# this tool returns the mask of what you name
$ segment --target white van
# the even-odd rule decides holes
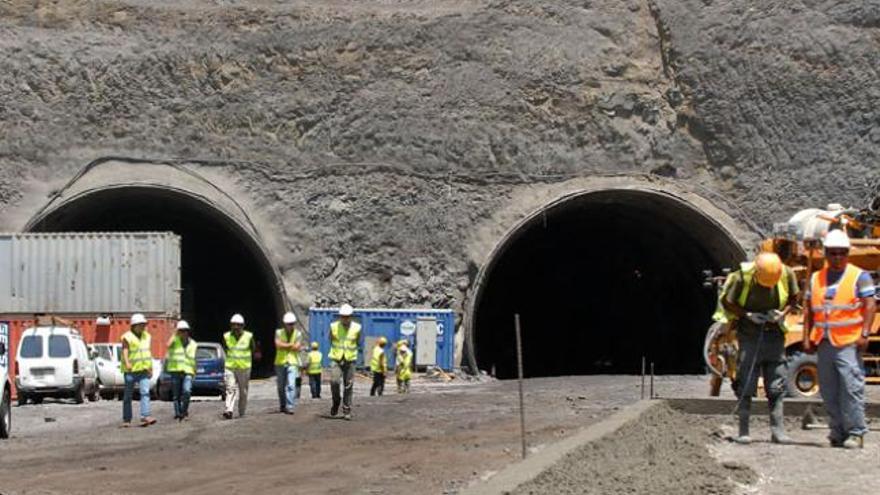
[[[98,387],[96,366],[80,333],[71,327],[42,326],[26,329],[23,333],[17,350],[16,363],[17,369],[16,384],[19,405],[25,405],[29,399],[35,403],[40,403],[44,397],[73,398],[76,403],[83,403],[86,396],[91,402],[98,399]]]
[[[8,369],[9,361],[9,347],[8,343],[9,331],[9,325],[5,322],[0,322],[0,439],[5,439],[9,437],[11,430],[12,423],[11,412],[11,384],[9,381]]]

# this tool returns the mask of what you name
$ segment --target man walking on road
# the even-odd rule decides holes
[[[329,357],[331,361],[331,386],[332,402],[330,416],[335,418],[342,402],[343,419],[352,420],[351,411],[354,381],[355,366],[359,351],[363,346],[361,338],[361,324],[352,321],[353,309],[349,304],[343,304],[339,311],[339,319],[330,325],[330,348]],[[339,391],[341,383],[344,387],[344,392]]]
[[[277,388],[281,413],[293,415],[298,397],[295,388],[300,368],[300,352],[302,348],[302,336],[300,331],[295,328],[296,318],[292,312],[287,312],[283,317],[284,328],[276,330],[275,338],[276,354],[274,363],[276,371]]]
[[[179,421],[189,421],[188,410],[191,396],[193,380],[196,370],[196,356],[197,344],[190,336],[191,330],[187,321],[182,320],[177,323],[177,333],[170,338],[167,346],[166,363],[166,369],[171,377],[172,398],[174,409],[174,418]]]
[[[409,349],[406,340],[400,340],[397,345],[396,366],[395,370],[396,374],[397,390],[399,394],[405,394],[409,393],[412,370],[412,353]]]
[[[252,333],[243,329],[245,321],[241,314],[234,314],[230,321],[231,330],[225,333],[223,337],[224,346],[226,350],[225,375],[226,396],[224,418],[233,419],[233,411],[237,403],[240,418],[245,415],[246,410],[253,352],[255,347]]]
[[[829,417],[830,432],[828,438],[832,447],[863,448],[863,438],[867,431],[864,402],[865,382],[861,355],[866,350],[876,311],[875,288],[871,275],[857,267],[848,263],[851,243],[845,232],[834,229],[825,236],[824,245],[826,262],[824,268],[813,275],[810,285],[810,291],[805,298],[806,314],[804,329],[811,329],[804,350],[811,353],[818,349],[818,367],[820,391]]]
[[[370,396],[378,395],[382,397],[384,390],[384,386],[387,370],[387,361],[385,351],[387,340],[384,336],[379,338],[372,351],[370,366],[373,381],[370,393]]]
[[[151,336],[146,330],[147,320],[143,314],[133,314],[130,321],[131,325],[130,331],[122,335],[122,364],[124,375],[123,413],[123,427],[130,427],[132,418],[132,403],[134,386],[138,387],[140,395],[140,408],[141,426],[148,426],[157,422],[150,415],[150,379],[154,370],[152,369]]]
[[[736,323],[736,333],[738,342],[737,383],[739,431],[735,441],[742,444],[750,444],[749,427],[752,398],[756,391],[758,376],[763,376],[770,414],[771,441],[775,443],[790,443],[784,430],[783,399],[785,392],[785,330],[784,319],[797,299],[798,287],[795,275],[791,268],[783,264],[777,254],[764,252],[758,255],[753,263],[743,263],[740,270],[731,275],[726,293],[722,295],[722,305]]]
[[[311,350],[308,354],[308,365],[307,370],[311,395],[312,399],[320,398],[321,392],[322,368],[323,355],[320,351],[318,342],[311,342]]]

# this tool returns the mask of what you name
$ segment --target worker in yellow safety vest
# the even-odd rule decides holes
[[[875,283],[870,273],[848,263],[851,243],[846,233],[840,230],[832,230],[824,238],[825,267],[812,275],[809,294],[805,296],[807,310],[803,329],[810,331],[805,350],[810,353],[818,351],[818,374],[820,390],[828,415],[830,432],[828,438],[832,447],[847,448],[863,448],[863,439],[868,430],[865,419],[865,379],[861,356],[867,348],[876,312]]]
[[[191,338],[191,329],[187,321],[181,319],[177,324],[177,332],[168,340],[166,358],[166,370],[171,377],[171,389],[174,412],[174,418],[179,421],[188,421],[189,417],[188,411],[192,391],[193,381],[196,371],[196,360],[197,342]]]
[[[296,401],[298,397],[296,393],[296,382],[300,372],[300,353],[302,349],[302,334],[295,326],[297,320],[293,312],[287,312],[283,317],[284,328],[276,330],[275,339],[276,354],[274,363],[276,372],[277,389],[281,413],[293,415],[296,405]]]
[[[321,392],[322,366],[323,355],[320,351],[318,342],[313,341],[311,344],[311,350],[308,354],[308,360],[307,371],[311,395],[312,399],[320,398]]]
[[[385,379],[387,371],[387,361],[385,351],[387,340],[384,336],[379,338],[372,351],[370,365],[373,380],[370,395],[372,396],[376,395],[383,396]]]
[[[130,426],[132,418],[132,403],[134,387],[138,387],[140,395],[140,408],[141,426],[148,426],[156,423],[156,419],[150,416],[150,379],[153,373],[153,365],[151,349],[151,337],[146,328],[147,321],[144,314],[132,314],[130,322],[131,326],[129,331],[122,335],[122,369],[124,376],[123,415],[123,427]]]
[[[226,350],[225,371],[224,375],[226,390],[225,411],[223,417],[227,419],[232,419],[234,409],[237,403],[240,418],[245,415],[246,410],[253,353],[255,349],[255,344],[252,333],[244,329],[245,320],[241,314],[234,314],[230,321],[230,330],[223,334],[223,344]]]
[[[413,356],[412,352],[408,347],[407,340],[399,340],[397,345],[396,364],[395,370],[397,385],[397,390],[399,394],[405,394],[409,393],[412,373]]]
[[[343,415],[343,419],[352,420],[351,410],[355,368],[359,352],[363,346],[361,330],[361,325],[353,320],[353,308],[348,304],[343,304],[338,311],[339,319],[331,323],[329,332],[330,348],[329,357],[331,361],[331,387],[332,401],[330,417],[336,417],[341,402]],[[344,386],[344,392],[340,391],[340,385]]]

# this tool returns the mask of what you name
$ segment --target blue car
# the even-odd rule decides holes
[[[219,396],[225,400],[225,384],[224,380],[225,360],[225,354],[221,345],[216,343],[198,343],[196,354],[196,374],[194,378],[192,394],[202,396]],[[171,384],[171,377],[169,373],[163,370],[158,383],[158,393],[161,400],[172,401]]]

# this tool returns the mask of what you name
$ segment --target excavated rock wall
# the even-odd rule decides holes
[[[300,306],[351,300],[363,306],[462,306],[483,260],[472,254],[474,245],[498,242],[480,237],[488,222],[499,232],[514,226],[501,212],[513,209],[530,188],[608,174],[652,176],[683,190],[699,190],[728,199],[734,217],[766,227],[803,207],[834,201],[859,205],[867,192],[880,146],[880,57],[880,2],[653,0],[539,1],[530,0],[212,1],[10,1],[0,5],[0,225],[20,229],[50,193],[91,160],[110,155],[157,159],[205,159],[230,183],[230,192],[246,200],[257,223],[266,226],[274,262],[297,289],[293,301]]]

